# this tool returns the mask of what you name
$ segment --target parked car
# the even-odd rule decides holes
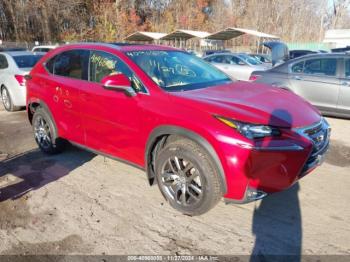
[[[4,52],[15,51],[27,51],[27,50],[26,48],[14,47],[0,47],[0,52]]]
[[[56,46],[58,45],[43,45],[41,46],[35,46],[32,48],[32,52],[41,52],[46,53],[58,47]]]
[[[266,54],[250,54],[248,55],[258,60],[263,63],[270,64],[272,63],[272,60],[270,55]]]
[[[336,53],[349,52],[350,50],[350,46],[346,46],[346,47],[339,48],[335,48],[331,49],[331,52]]]
[[[231,51],[229,50],[205,50],[203,51],[202,52],[202,57],[204,57],[215,54],[227,53],[231,53]]]
[[[260,84],[234,81],[210,64],[184,51],[164,46],[148,45],[121,46],[108,44],[86,43],[60,47],[45,55],[27,77],[27,105],[28,117],[33,127],[35,140],[42,151],[49,154],[61,152],[67,140],[76,145],[100,154],[125,161],[146,171],[150,185],[157,183],[163,195],[172,207],[187,215],[200,215],[211,209],[223,196],[227,202],[244,203],[260,199],[271,193],[286,189],[319,165],[329,143],[329,126],[316,109],[295,94]]]
[[[187,51],[189,54],[194,55],[198,57],[201,57],[202,56],[200,52],[196,50],[190,49],[186,49],[188,50],[184,50]]]
[[[206,61],[211,63],[231,77],[238,80],[248,81],[250,76],[253,71],[258,70],[265,70],[271,67],[266,65],[254,58],[253,58],[246,54],[224,53],[220,54],[215,54],[202,58]]]
[[[8,111],[16,111],[22,107],[26,106],[26,97],[25,76],[42,56],[42,54],[35,54],[31,52],[27,51],[11,51],[7,52],[0,52],[0,90],[2,101],[4,108]]]
[[[317,107],[321,112],[327,115],[331,115],[343,117],[350,117],[350,54],[342,53],[330,53],[326,54],[316,54],[304,56],[296,59],[290,60],[283,64],[267,71],[257,71],[253,72],[250,79],[258,83],[265,83],[291,91],[301,96]]]
[[[310,54],[314,54],[318,52],[314,51],[308,50],[291,50],[290,53],[290,59],[292,59],[296,58]]]

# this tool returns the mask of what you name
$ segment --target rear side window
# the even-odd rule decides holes
[[[318,59],[314,59],[306,60],[305,63],[304,70],[304,74],[309,74],[313,75],[315,74],[317,75],[334,76],[336,75],[337,63],[337,59],[335,58],[320,58]]]
[[[48,60],[45,64],[45,66],[49,73],[50,72],[52,75],[54,72],[54,66],[55,60],[57,56],[54,57]]]
[[[67,51],[60,54],[56,57],[54,59],[53,72],[55,75],[73,78],[76,79],[80,79],[87,80],[87,67],[89,55],[89,51],[85,50],[70,50],[72,51]],[[50,61],[47,67],[49,71]]]
[[[345,63],[345,76],[346,78],[350,78],[350,59],[347,59]]]
[[[43,55],[25,55],[23,56],[13,56],[13,58],[15,62],[19,68],[30,68],[34,67],[34,66],[39,60],[42,56]]]
[[[48,48],[36,48],[32,51],[35,52],[48,52],[51,50]]]
[[[136,76],[126,64],[120,59],[114,55],[101,51],[92,51],[90,57],[89,66],[90,70],[89,75],[89,81],[100,83],[103,78],[110,75],[119,74],[123,74],[127,76],[131,82],[132,86],[136,92],[144,92],[146,91],[140,80]]]
[[[293,65],[291,70],[293,74],[294,73],[302,73],[304,68],[304,61],[297,63]]]
[[[8,68],[8,63],[6,57],[4,55],[0,55],[0,69],[4,69]]]

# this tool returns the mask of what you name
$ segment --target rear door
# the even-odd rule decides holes
[[[84,135],[80,113],[79,89],[86,83],[88,78],[87,76],[89,51],[87,50],[71,50],[63,52],[55,57],[47,67],[53,66],[52,67],[53,74],[45,80],[45,84],[52,97],[52,111],[54,111],[56,124],[59,126],[63,136],[69,140],[80,144],[84,144]]]
[[[350,57],[344,59],[344,68],[343,72],[341,76],[340,83],[339,101],[338,104],[338,112],[342,114],[346,114],[350,116]]]
[[[339,74],[340,63],[341,61],[335,57],[316,57],[303,60],[293,64],[291,64],[289,79],[293,91],[303,97],[324,112],[331,111],[336,111],[340,87]]]

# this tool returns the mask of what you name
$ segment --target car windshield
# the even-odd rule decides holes
[[[245,54],[239,54],[238,56],[242,59],[247,63],[251,65],[259,65],[263,63],[261,62],[257,59]]]
[[[271,57],[270,57],[267,55],[249,55],[252,57],[256,59],[261,62],[265,61],[263,62],[267,63],[271,63],[272,61],[271,62]]]
[[[13,56],[13,58],[15,62],[19,68],[32,68],[38,61],[42,56],[43,55],[21,55],[19,56]]]
[[[167,91],[180,91],[191,90],[201,88],[232,82],[232,80],[225,74],[203,60],[187,53],[179,51],[171,51],[147,50],[145,51],[134,51],[125,53],[154,81],[154,82]]]

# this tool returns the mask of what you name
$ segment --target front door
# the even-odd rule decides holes
[[[142,84],[125,63],[121,59],[114,55],[103,51],[91,51],[89,63],[89,82],[83,86],[80,92],[80,98],[82,106],[81,110],[86,138],[86,144],[88,147],[98,151],[121,158],[128,159],[134,162],[138,162],[137,156],[142,152],[134,152],[139,149],[138,139],[141,129],[142,110],[139,105],[142,101],[145,91]],[[132,86],[138,94],[131,98],[121,91],[111,90],[105,89],[100,83],[105,76],[118,73],[122,73],[128,77],[132,83]]]
[[[346,114],[346,115],[350,116],[350,58],[346,58],[345,61],[344,74],[342,74],[340,81],[340,92],[338,106],[338,112],[342,114]]]
[[[292,88],[297,94],[303,97],[322,111],[326,112],[329,111],[336,111],[339,93],[339,81],[338,74],[339,62],[337,58],[313,58],[305,60],[305,62],[300,62],[292,66],[289,78]]]

